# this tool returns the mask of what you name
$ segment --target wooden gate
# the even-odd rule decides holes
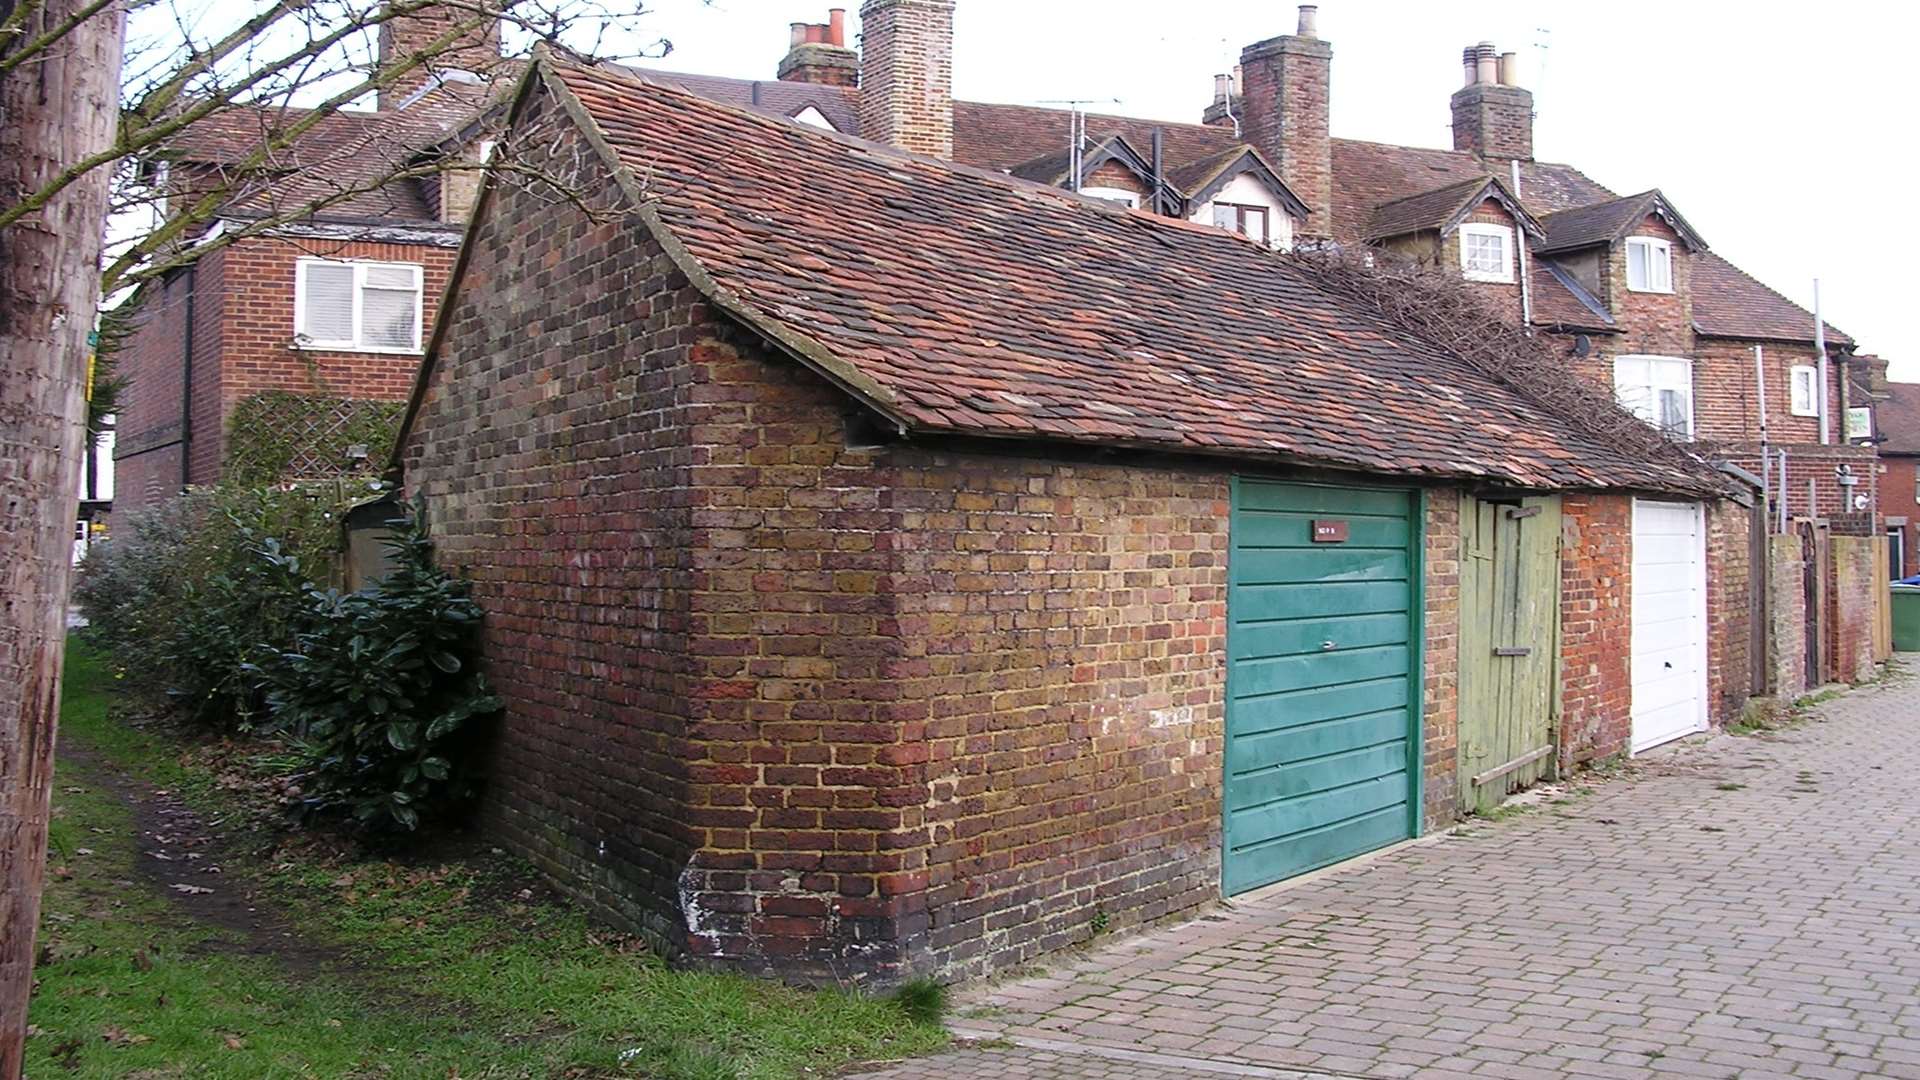
[[[1804,611],[1805,690],[1810,691],[1829,682],[1826,629],[1828,611],[1826,590],[1829,530],[1823,523],[1803,519],[1800,523],[1802,559],[1802,584]]]
[[[1462,812],[1489,811],[1514,792],[1552,774],[1558,703],[1561,509],[1557,495],[1520,498],[1463,497],[1461,521],[1463,554],[1460,595],[1458,772]]]

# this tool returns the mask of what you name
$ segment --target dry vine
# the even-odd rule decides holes
[[[1666,465],[1695,480],[1700,491],[1724,490],[1728,483],[1692,448],[1669,437],[1620,406],[1609,391],[1572,370],[1553,338],[1524,327],[1494,311],[1485,298],[1456,274],[1378,251],[1353,251],[1330,246],[1298,251],[1293,259],[1323,286],[1359,301],[1394,324],[1447,350],[1480,372],[1564,420],[1621,455]]]

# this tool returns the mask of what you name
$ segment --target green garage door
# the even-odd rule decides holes
[[[1408,732],[1417,729],[1417,614],[1410,585],[1418,576],[1414,492],[1239,480],[1234,488],[1228,606],[1224,890],[1229,895],[1333,863],[1410,836],[1416,822]]]

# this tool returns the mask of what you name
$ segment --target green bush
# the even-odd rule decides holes
[[[150,510],[120,516],[112,540],[92,547],[81,569],[74,597],[89,622],[88,636],[108,650],[133,687],[169,699],[184,719],[217,730],[244,730],[262,719],[265,702],[257,679],[247,669],[264,657],[263,650],[289,643],[301,584],[328,582],[336,573],[339,513],[353,500],[366,496],[367,485],[325,484],[294,488],[249,489],[228,487],[197,489]],[[262,561],[257,551],[270,539],[292,563],[278,568]]]
[[[414,829],[424,820],[447,816],[469,802],[477,788],[476,767],[468,750],[476,743],[474,723],[501,708],[477,668],[480,611],[464,582],[433,567],[425,529],[415,524],[388,541],[395,555],[394,571],[359,592],[344,594],[303,581],[297,557],[263,544],[260,561],[301,595],[290,646],[269,649],[263,663],[250,667],[262,681],[275,726],[310,750],[309,764],[301,776],[306,812],[345,813],[369,829]]]

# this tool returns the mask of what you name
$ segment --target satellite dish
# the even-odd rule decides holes
[[[1572,346],[1572,353],[1575,357],[1584,358],[1590,355],[1592,348],[1591,338],[1585,334],[1575,335]]]

